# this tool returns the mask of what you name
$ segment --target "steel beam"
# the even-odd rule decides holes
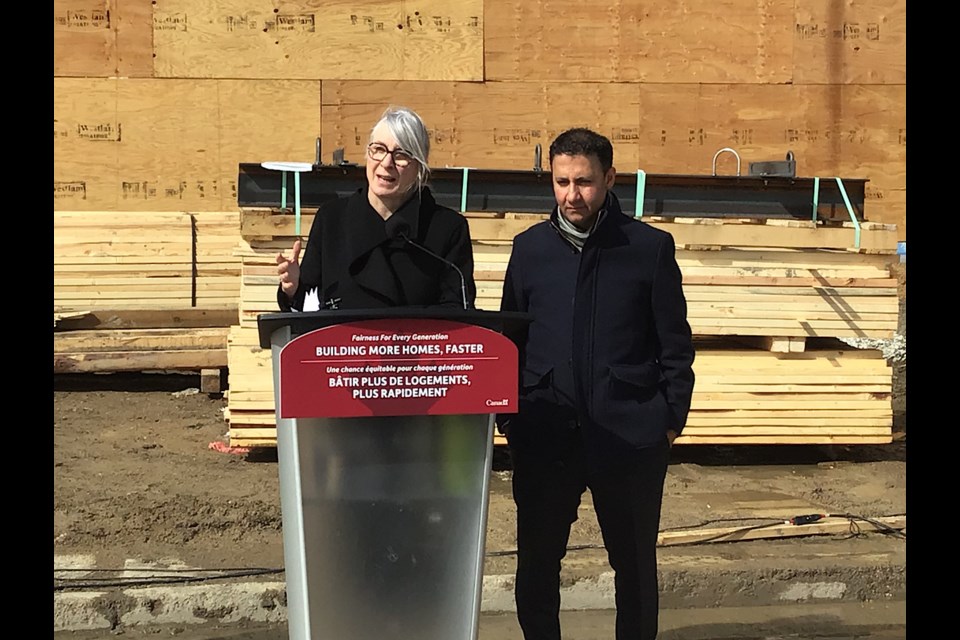
[[[765,176],[723,176],[644,173],[642,216],[702,217],[711,218],[775,218],[811,220],[849,221],[848,203],[859,220],[863,220],[866,179],[842,178],[846,199],[837,180],[823,180],[815,197],[817,178]],[[431,171],[430,186],[438,203],[459,211],[501,213],[546,213],[554,204],[549,171],[470,169],[468,174],[461,168],[439,168]],[[365,167],[353,164],[338,165],[314,165],[313,170],[300,174],[300,206],[314,209],[327,200],[350,193],[365,186]],[[237,183],[238,205],[242,207],[284,207],[281,172],[265,169],[258,163],[240,163]],[[614,190],[625,213],[636,215],[638,173],[617,174]]]

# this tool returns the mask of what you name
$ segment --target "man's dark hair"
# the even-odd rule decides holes
[[[585,128],[574,128],[566,131],[557,136],[551,144],[549,150],[549,159],[551,166],[556,155],[571,155],[594,156],[599,160],[602,169],[605,174],[613,165],[613,148],[609,139],[602,135]]]

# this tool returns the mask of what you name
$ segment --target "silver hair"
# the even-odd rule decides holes
[[[392,106],[385,110],[378,121],[371,129],[371,142],[373,132],[381,123],[385,123],[387,127],[396,139],[400,147],[418,161],[418,188],[422,189],[426,184],[430,174],[430,168],[428,163],[430,144],[427,128],[418,114],[409,108]]]

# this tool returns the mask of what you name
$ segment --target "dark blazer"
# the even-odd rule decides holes
[[[321,309],[356,309],[404,306],[450,306],[463,308],[465,283],[467,306],[473,309],[476,293],[473,272],[473,255],[467,220],[460,213],[437,204],[427,187],[385,221],[370,205],[364,188],[348,196],[323,204],[316,213],[302,256],[300,283],[293,303],[278,286],[278,304],[283,311],[302,310],[306,293],[315,287],[319,293]],[[458,271],[423,249],[455,264],[463,275],[463,281]],[[401,233],[424,249],[417,248],[401,238]]]
[[[543,446],[572,421],[579,424],[588,446],[601,459],[610,458],[619,447],[638,448],[662,442],[668,429],[681,433],[689,411],[694,382],[694,352],[680,270],[675,258],[675,242],[670,234],[623,214],[616,198],[611,192],[597,226],[579,253],[559,231],[556,208],[549,219],[516,236],[506,272],[501,310],[531,313],[532,322],[521,346],[521,384],[518,415],[503,417],[511,446]]]

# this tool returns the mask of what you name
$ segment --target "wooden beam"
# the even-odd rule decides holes
[[[208,349],[227,349],[228,327],[214,327],[212,328],[162,329],[99,330],[63,332],[54,332],[54,353],[135,352],[151,352]]]
[[[224,388],[223,382],[225,369],[216,368],[214,369],[202,369],[200,373],[200,391],[209,394],[217,394],[222,392]]]
[[[217,327],[229,327],[238,321],[238,309],[236,303],[216,308],[126,309],[78,311],[54,312],[54,331],[65,331],[111,329],[184,328]]]
[[[816,535],[834,535],[855,532],[866,532],[890,530],[901,530],[906,528],[906,516],[884,517],[872,518],[873,522],[861,519],[835,516],[828,516],[818,521],[806,525],[776,524],[754,528],[749,526],[713,528],[696,530],[672,531],[661,532],[658,536],[658,546],[672,546],[710,542],[725,542],[796,537]]]
[[[208,368],[218,368],[227,366],[227,348],[221,349],[187,349],[163,352],[132,352],[62,353],[54,355],[54,373],[77,373],[164,370],[200,370]]]
[[[726,446],[747,445],[775,445],[788,444],[803,445],[818,444],[823,445],[830,444],[835,445],[888,444],[893,441],[892,435],[888,433],[883,435],[871,436],[850,436],[834,435],[829,431],[825,429],[823,434],[808,436],[785,435],[763,436],[732,436],[728,435],[716,436],[693,436],[681,435],[675,441],[675,445],[722,445]]]

